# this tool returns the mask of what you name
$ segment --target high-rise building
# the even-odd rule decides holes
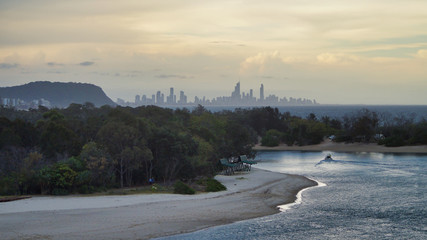
[[[261,84],[260,91],[260,101],[263,101],[264,99],[264,88],[263,84]]]
[[[164,94],[159,91],[158,91],[156,95],[156,103],[159,104],[163,104],[164,102]]]
[[[167,104],[175,104],[176,102],[176,96],[174,94],[174,88],[170,88],[170,94],[171,95],[167,96]]]
[[[184,91],[180,91],[180,100],[177,102],[180,104],[187,104],[187,97],[184,93]]]
[[[233,101],[236,101],[241,99],[240,88],[240,82],[238,82],[235,87],[235,89],[232,93],[231,97]]]
[[[120,105],[132,106],[151,105],[165,106],[188,105],[195,105],[200,104],[210,106],[266,106],[268,105],[273,106],[296,105],[311,105],[318,104],[315,100],[287,98],[286,97],[280,98],[272,93],[268,96],[265,96],[263,83],[260,85],[259,100],[254,95],[254,90],[250,88],[248,92],[241,92],[240,86],[240,82],[237,82],[231,96],[224,96],[211,99],[204,97],[200,98],[196,96],[194,98],[194,102],[188,101],[184,91],[180,91],[178,96],[174,94],[174,89],[172,86],[170,89],[169,95],[165,95],[160,91],[153,95],[151,99],[145,95],[142,96],[138,95],[135,96],[135,103],[127,102],[119,98],[117,102]],[[19,104],[19,100],[15,103],[13,99],[4,99],[0,98],[0,103],[7,104],[13,106]]]
[[[136,95],[135,98],[135,104],[138,105],[141,103],[140,95]]]

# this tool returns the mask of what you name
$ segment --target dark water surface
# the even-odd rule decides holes
[[[313,152],[275,152],[265,151],[258,154],[257,159],[260,163],[256,166],[267,170],[304,175],[327,185],[323,187],[315,187],[302,192],[302,204],[293,205],[283,213],[211,228],[193,233],[174,236],[163,239],[314,239],[427,239],[427,155],[405,154],[359,153]],[[333,161],[320,162],[328,153],[332,154]]]

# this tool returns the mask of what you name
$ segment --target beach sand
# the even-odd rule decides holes
[[[351,144],[333,142],[328,139],[320,144],[315,145],[299,146],[289,146],[285,144],[282,144],[276,147],[265,147],[258,144],[252,149],[257,150],[266,150],[289,151],[323,151],[346,152],[368,152],[391,153],[427,153],[427,146],[413,146],[391,147],[387,147],[373,143],[349,143]]]
[[[36,197],[12,202],[0,203],[0,227],[1,239],[146,239],[194,231],[213,226],[226,224],[242,220],[278,213],[278,205],[294,202],[299,191],[305,188],[318,184],[302,176],[277,173],[253,168],[251,172],[240,173],[230,176],[220,176],[215,177],[227,187],[227,191],[194,195],[156,194],[147,194],[124,196],[108,196],[86,197],[77,196],[63,197]]]

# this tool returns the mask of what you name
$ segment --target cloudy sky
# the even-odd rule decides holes
[[[235,0],[202,1],[198,0],[135,0],[107,1],[75,0],[71,1],[49,0],[0,0],[0,86],[11,86],[37,81],[86,82],[98,85],[114,100],[119,97],[128,100],[133,100],[136,94],[151,94],[158,90],[167,93],[170,87],[174,87],[175,91],[184,90],[191,101],[196,95],[209,97],[229,95],[239,80],[243,91],[247,92],[252,88],[258,97],[260,83],[264,84],[266,94],[314,99],[323,104],[427,104],[427,0],[421,0],[298,0]]]

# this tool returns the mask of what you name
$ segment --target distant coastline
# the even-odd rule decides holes
[[[387,147],[373,143],[348,143],[350,144],[342,143],[337,143],[328,140],[316,145],[298,146],[289,146],[285,144],[281,144],[275,147],[266,147],[259,144],[253,147],[253,150],[260,151],[317,151],[322,151],[345,152],[367,152],[390,153],[418,153],[427,154],[427,145],[413,146]]]

